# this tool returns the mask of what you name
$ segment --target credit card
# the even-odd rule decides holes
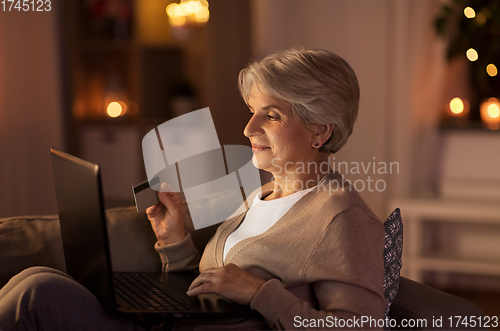
[[[158,203],[159,201],[157,191],[151,189],[149,182],[146,180],[132,187],[137,211],[140,212],[145,210],[149,207]]]

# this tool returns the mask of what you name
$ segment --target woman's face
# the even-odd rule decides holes
[[[252,115],[247,125],[244,130],[244,135],[249,138],[252,145],[253,154],[253,162],[256,167],[270,172],[274,174],[284,176],[288,174],[292,174],[294,170],[301,166],[307,166],[307,162],[312,162],[316,150],[312,147],[314,134],[312,130],[305,127],[299,119],[294,116],[291,110],[291,106],[283,102],[270,97],[262,88],[256,88],[255,83],[251,89],[248,101],[248,106]]]

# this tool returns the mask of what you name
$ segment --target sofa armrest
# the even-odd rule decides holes
[[[33,266],[45,266],[54,268],[65,272],[66,268],[58,215],[42,215],[40,216],[22,216],[0,219],[0,289],[13,276],[26,268]],[[107,224],[113,270],[118,271],[161,271],[161,261],[154,247],[156,239],[145,213],[137,213],[134,207],[120,207],[106,210]]]
[[[137,212],[134,205],[129,207],[119,207],[106,210],[106,217],[112,265],[113,271],[128,272],[133,272],[137,271],[146,272],[161,272],[161,260],[154,248],[156,237],[145,212]]]
[[[466,326],[461,324],[456,325],[457,320],[454,316],[473,316],[475,317],[484,316],[484,312],[476,305],[469,301],[408,279],[401,276],[398,293],[393,302],[389,313],[389,317],[397,322],[397,327],[390,329],[401,330],[460,329],[474,329],[470,325]],[[428,325],[415,325],[412,327],[402,327],[402,322],[411,321],[416,324],[417,320],[425,320]],[[438,320],[442,320],[442,328],[437,324],[433,326],[433,322]],[[450,325],[449,317],[453,317],[453,325]]]
[[[43,216],[23,216],[0,219],[0,289],[13,276],[28,267],[41,265],[51,267],[62,271],[66,271],[59,224],[58,216],[54,215],[45,215]]]

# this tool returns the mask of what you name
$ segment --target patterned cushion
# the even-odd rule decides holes
[[[400,271],[402,264],[403,236],[403,226],[399,207],[396,208],[384,223],[385,233],[384,264],[384,283],[383,285],[386,302],[386,307],[385,316],[388,316],[391,305],[399,289]]]

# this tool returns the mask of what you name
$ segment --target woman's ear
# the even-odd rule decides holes
[[[334,126],[334,124],[330,124],[326,125],[315,125],[314,132],[315,132],[314,137],[315,147],[317,142],[319,147],[323,146],[330,138],[332,134]]]

